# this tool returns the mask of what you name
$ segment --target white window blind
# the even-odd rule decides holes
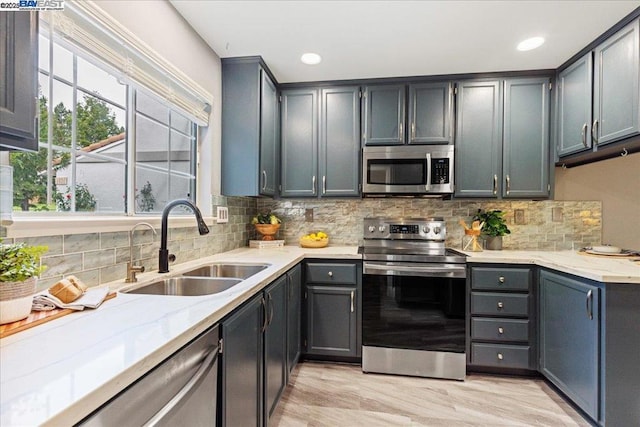
[[[163,58],[149,46],[103,11],[92,1],[66,1],[64,11],[53,11],[41,12],[41,18],[55,33],[118,70],[133,84],[138,84],[153,92],[194,119],[197,125],[207,126],[213,100],[212,94],[188,77],[181,71]]]

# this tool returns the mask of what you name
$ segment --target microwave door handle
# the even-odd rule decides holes
[[[426,153],[427,169],[426,182],[425,187],[425,191],[428,192],[430,191],[431,179],[431,153]]]

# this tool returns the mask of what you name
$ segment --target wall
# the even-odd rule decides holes
[[[556,168],[555,200],[598,200],[602,202],[602,242],[626,248],[640,250],[640,152],[623,157],[619,157],[567,169]]]
[[[363,218],[380,216],[391,217],[443,217],[446,221],[448,236],[446,245],[453,248],[460,248],[463,230],[458,221],[463,218],[469,225],[472,216],[479,209],[498,209],[505,212],[508,226],[512,233],[504,238],[504,249],[521,250],[526,249],[557,250],[574,249],[600,243],[601,229],[601,203],[597,201],[464,201],[445,201],[436,199],[374,198],[361,200],[347,199],[310,199],[276,200],[258,199],[257,206],[259,212],[272,211],[284,221],[279,237],[285,239],[287,244],[297,244],[300,236],[315,231],[326,231],[330,237],[330,244],[338,245],[342,244],[351,245],[360,243],[363,235]],[[522,224],[514,224],[514,209],[523,209],[524,219]],[[313,209],[314,222],[305,222],[305,209]]]
[[[40,262],[47,267],[38,282],[38,289],[46,289],[64,276],[74,274],[90,286],[117,280],[122,281],[126,276],[126,265],[131,255],[128,232],[96,232],[92,233],[78,234],[64,234],[22,238],[4,238],[3,243],[10,243],[23,241],[32,245],[46,245],[49,249]],[[229,223],[211,225],[209,234],[200,237],[194,222],[194,226],[168,229],[168,250],[175,255],[177,263],[183,262],[246,246],[253,228],[250,224],[251,219],[256,213],[256,203],[254,199],[248,198],[216,196],[214,202],[220,206],[229,206]],[[139,228],[134,232],[133,243],[133,259],[136,265],[143,265],[147,271],[158,271],[158,253],[160,246],[160,229],[155,236],[152,231],[145,228]]]

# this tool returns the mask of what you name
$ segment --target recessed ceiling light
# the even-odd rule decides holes
[[[315,53],[305,53],[300,58],[301,62],[302,62],[308,65],[315,65],[320,63],[322,59],[320,55]]]
[[[523,41],[518,44],[517,49],[520,51],[527,51],[538,48],[539,47],[544,43],[545,39],[542,37],[533,37]]]

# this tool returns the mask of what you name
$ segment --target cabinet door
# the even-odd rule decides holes
[[[349,286],[341,287],[317,286],[306,285],[307,297],[307,353],[317,355],[343,356],[356,357],[358,344],[357,335],[357,316],[356,312],[357,296],[357,288]]]
[[[288,319],[287,335],[288,333],[287,346],[287,364],[289,373],[291,373],[298,362],[301,350],[301,298],[302,276],[302,268],[300,264],[291,269],[287,274],[288,282],[288,303],[287,307]]]
[[[408,140],[409,144],[450,144],[452,140],[451,117],[452,114],[451,109],[452,87],[450,82],[443,82],[441,83],[415,84],[409,86],[409,115],[408,126],[409,136]]]
[[[221,364],[221,379],[222,383],[221,414],[223,426],[262,426],[263,415],[262,396],[263,376],[263,365],[262,361],[263,351],[262,329],[264,319],[263,310],[264,300],[262,294],[254,298],[222,323],[223,349]]]
[[[501,182],[501,168],[502,118],[502,106],[501,85],[499,81],[465,81],[458,83],[457,96],[456,157],[455,195],[462,197],[482,197],[495,198],[500,194]]]
[[[503,187],[502,196],[506,198],[539,198],[548,197],[549,157],[549,78],[524,78],[506,80],[504,86],[504,118],[503,141]]]
[[[627,26],[604,42],[595,49],[593,108],[594,121],[592,127],[594,144],[604,144],[622,139],[640,132],[640,115],[639,111],[640,101],[640,21],[636,20],[631,24]]]
[[[0,148],[21,150],[36,151],[38,146],[36,125],[37,109],[37,90],[38,16],[37,12],[0,12]]]
[[[278,183],[278,158],[279,154],[278,139],[278,104],[276,87],[264,70],[261,70],[261,99],[260,130],[260,194],[271,196],[275,195]]]
[[[265,419],[269,419],[275,409],[281,394],[285,387],[287,374],[286,367],[286,342],[287,336],[286,332],[287,320],[286,310],[287,304],[287,276],[283,275],[265,290],[265,295],[267,314],[267,325],[264,336],[264,345],[265,351],[264,355],[265,401]]]
[[[592,67],[592,54],[588,53],[569,67],[559,73],[557,80],[558,85],[557,114],[557,148],[559,157],[591,148],[591,128],[592,106],[591,98],[593,78]]]
[[[360,129],[360,101],[359,97],[360,89],[356,85],[336,88],[326,88],[321,90],[320,135],[320,161],[319,165],[321,185],[320,195],[329,197],[342,196],[358,196],[360,179],[360,145],[359,141]]]
[[[317,178],[317,151],[318,146],[317,131],[318,116],[317,111],[317,90],[302,89],[282,91],[281,116],[282,172],[281,187],[281,197],[295,197],[316,196],[318,187]]]
[[[566,394],[582,409],[594,419],[598,419],[599,375],[600,370],[599,355],[600,342],[599,337],[599,288],[559,275],[542,270],[540,282],[540,370],[546,377]]]
[[[365,87],[363,102],[365,119],[364,126],[363,145],[388,145],[403,144],[405,140],[405,131],[404,127],[405,117],[405,85],[378,85]]]

